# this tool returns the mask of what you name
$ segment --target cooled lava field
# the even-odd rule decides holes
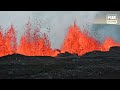
[[[120,79],[120,47],[114,46],[116,47],[111,47],[109,51],[105,52],[99,51],[94,51],[87,53],[82,56],[79,56],[71,54],[67,52],[66,53],[62,53],[55,57],[45,56],[26,56],[18,54],[11,55],[0,57],[0,79]]]

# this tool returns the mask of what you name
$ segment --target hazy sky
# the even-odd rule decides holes
[[[109,14],[117,14],[117,19],[118,23],[116,24],[120,24],[120,11],[99,11],[99,13],[97,13],[95,19],[94,23],[99,23],[97,24],[103,23],[101,24],[106,24],[106,15]]]
[[[74,19],[75,20],[77,21],[77,25],[83,28],[83,27],[90,31],[91,31],[92,24],[97,22],[98,23],[104,23],[104,19],[106,15],[106,13],[110,13],[112,12],[107,12],[89,11],[0,11],[0,23],[1,27],[5,30],[6,29],[12,24],[13,24],[15,29],[17,32],[17,37],[19,41],[21,34],[23,34],[25,25],[28,21],[29,20],[30,20],[33,26],[33,27],[37,25],[37,19],[41,26],[41,30],[42,32],[46,32],[49,30],[46,28],[50,28],[50,30],[49,37],[53,48],[60,48],[60,46],[62,43],[66,33],[67,29],[70,25],[74,23]],[[120,13],[118,12],[113,12],[118,14]]]

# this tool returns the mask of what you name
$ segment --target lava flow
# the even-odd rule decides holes
[[[116,42],[112,39],[114,38],[108,37],[106,38],[103,43],[101,43],[92,37],[87,34],[89,33],[82,32],[80,28],[74,22],[74,26],[70,26],[68,30],[67,34],[64,40],[60,50],[56,49],[52,49],[51,46],[50,39],[49,41],[48,37],[46,33],[41,33],[39,29],[32,31],[30,23],[28,23],[26,29],[25,33],[22,35],[20,41],[18,45],[17,46],[16,39],[16,34],[14,29],[12,25],[11,28],[3,34],[2,29],[0,29],[0,56],[4,56],[9,54],[13,54],[17,53],[18,54],[22,54],[28,56],[57,56],[57,54],[62,53],[68,52],[74,54],[78,54],[80,56],[88,52],[90,52],[96,50],[104,51],[108,51],[110,47],[115,46],[120,46],[120,42]]]

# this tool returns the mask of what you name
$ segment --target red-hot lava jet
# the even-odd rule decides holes
[[[79,29],[75,22],[74,21],[74,26],[70,26],[68,30],[67,34],[64,40],[63,44],[61,48],[61,52],[63,53],[67,51],[67,52],[80,55],[85,54],[87,52],[93,51],[94,50],[98,50],[99,48],[99,43],[93,38],[89,36],[88,35],[87,33],[83,33],[80,29],[80,27]]]
[[[5,33],[4,35],[1,28],[0,33],[0,56],[4,56],[10,54],[14,54],[16,51],[17,44],[16,41],[16,34],[12,25],[11,26]]]
[[[34,30],[31,29],[31,25],[29,21],[28,24],[26,26],[26,30],[25,32],[21,37],[19,44],[17,46],[16,38],[16,34],[14,29],[12,25],[3,35],[2,29],[0,29],[0,56],[4,56],[9,54],[13,54],[17,53],[18,54],[22,54],[28,56],[57,56],[57,54],[67,52],[74,54],[78,54],[80,56],[88,52],[90,52],[96,50],[104,51],[108,51],[111,46],[120,46],[120,42],[116,42],[112,39],[114,38],[108,37],[106,38],[103,43],[101,43],[83,31],[78,27],[76,23],[75,22],[73,26],[71,25],[68,29],[68,31],[66,36],[61,46],[61,48],[60,50],[54,49],[51,48],[51,44],[47,34],[45,33],[41,33],[39,29],[37,28]]]
[[[82,55],[88,52],[95,51],[93,50],[107,51],[111,48],[109,47],[116,46],[120,46],[120,42],[115,42],[111,37],[107,37],[104,41],[105,42],[101,43],[92,37],[87,34],[89,33],[82,32],[80,28],[79,29],[75,22],[74,21],[74,26],[70,26],[68,30],[68,32],[64,40],[63,44],[61,48],[61,52],[63,53],[67,51],[67,52],[75,54]]]
[[[59,52],[57,50],[53,50],[51,47],[51,44],[46,33],[44,33],[42,34],[39,29],[34,30],[34,32],[31,31],[31,26],[29,22],[26,27],[26,31],[24,35],[22,35],[20,42],[20,44],[18,45],[16,53],[18,53],[29,56],[56,56]]]

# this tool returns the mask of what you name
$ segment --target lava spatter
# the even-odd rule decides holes
[[[101,43],[87,33],[83,31],[77,26],[76,22],[75,21],[73,26],[71,25],[68,29],[67,35],[66,35],[64,40],[62,44],[60,49],[52,49],[51,47],[51,43],[49,39],[47,34],[46,33],[42,33],[38,28],[34,30],[32,30],[31,25],[30,23],[27,24],[25,32],[21,37],[20,41],[17,45],[16,38],[16,33],[12,25],[11,26],[5,33],[5,34],[3,33],[1,27],[0,30],[0,56],[4,56],[9,54],[13,54],[17,53],[18,54],[22,54],[28,56],[56,56],[60,53],[63,53],[68,52],[74,54],[76,54],[80,56],[88,52],[95,51],[93,50],[107,51],[113,46],[120,46],[120,42],[116,42],[112,37],[106,37],[103,43]]]

